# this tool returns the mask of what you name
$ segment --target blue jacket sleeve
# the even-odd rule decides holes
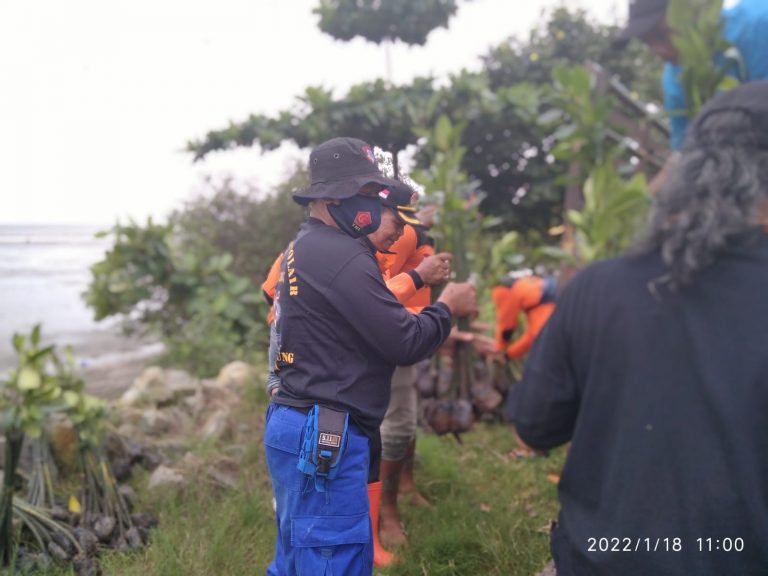
[[[688,119],[686,115],[687,102],[684,89],[679,79],[679,75],[681,71],[679,66],[668,63],[664,66],[662,78],[662,87],[664,95],[664,107],[670,118],[671,140],[671,148],[674,150],[679,150],[683,144],[688,125]]]
[[[381,357],[395,365],[410,365],[432,356],[449,335],[451,327],[451,315],[448,307],[441,303],[426,307],[420,314],[414,315],[407,311],[387,288],[373,256],[368,254],[360,254],[347,263],[334,279],[325,296],[339,313],[353,326],[359,327],[358,333],[362,339],[379,352]]]

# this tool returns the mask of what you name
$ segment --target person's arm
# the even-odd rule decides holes
[[[684,88],[679,78],[681,71],[680,67],[670,63],[665,64],[662,76],[662,86],[664,101],[664,107],[669,117],[669,121],[671,133],[670,147],[674,151],[679,150],[682,146],[689,122],[687,114],[687,100]]]
[[[506,349],[506,356],[510,359],[517,359],[523,357],[530,349],[534,341],[534,337],[532,331],[532,327],[528,324],[524,333],[510,344]]]
[[[403,272],[386,281],[386,285],[398,301],[403,305],[417,293],[418,289],[424,285],[423,280],[419,277],[415,277],[411,274]]]
[[[448,336],[451,326],[452,315],[468,315],[476,307],[474,288],[467,285],[448,285],[436,304],[425,308],[420,314],[415,315],[408,312],[386,288],[373,258],[363,253],[354,258],[339,272],[325,295],[334,307],[352,326],[359,327],[359,335],[386,360],[398,365],[409,365],[431,356]]]
[[[387,287],[401,304],[407,306],[409,301],[415,296],[418,291],[426,286],[433,286],[447,281],[447,275],[450,270],[451,255],[447,253],[436,254],[423,259],[418,266],[412,269],[406,268],[398,275],[386,281]]]
[[[268,273],[267,277],[262,284],[261,288],[264,296],[269,305],[273,305],[281,270],[281,266],[283,258],[283,253],[280,253],[273,263]]]
[[[524,444],[538,450],[546,450],[565,444],[571,439],[579,409],[580,396],[575,375],[572,369],[571,348],[567,326],[574,300],[571,296],[574,292],[571,284],[563,294],[555,311],[536,340],[527,361],[523,378],[511,391],[506,410],[506,417],[514,423],[517,433]]]

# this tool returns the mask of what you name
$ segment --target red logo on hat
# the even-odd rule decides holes
[[[375,164],[376,163],[374,155],[372,150],[370,146],[364,146],[363,145],[362,150],[366,157],[370,162]]]
[[[363,228],[372,224],[372,215],[369,211],[364,212],[360,211],[362,212],[358,212],[352,225],[358,230]]]
[[[389,197],[390,193],[390,192],[388,189],[384,189],[379,192],[379,196],[383,199],[387,199]]]

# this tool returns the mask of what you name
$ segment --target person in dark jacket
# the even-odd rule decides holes
[[[281,383],[268,411],[264,442],[277,508],[276,512],[278,528],[275,557],[267,572],[271,575],[316,574],[370,575],[374,566],[368,482],[376,492],[379,450],[379,426],[388,405],[390,380],[395,366],[414,363],[433,354],[450,333],[452,317],[471,314],[476,308],[474,288],[468,284],[448,284],[437,302],[416,315],[409,313],[387,289],[376,260],[374,247],[365,236],[375,231],[381,218],[380,189],[397,184],[379,174],[370,145],[354,138],[336,138],[320,145],[310,154],[311,187],[294,195],[298,202],[311,204],[309,217],[284,255],[283,281],[279,285],[274,307],[281,342],[277,361]],[[338,434],[323,429],[323,414],[343,415]]]
[[[656,196],[646,236],[632,255],[595,264],[580,273],[563,291],[555,311],[534,345],[522,380],[511,394],[510,414],[522,442],[541,450],[572,442],[559,485],[561,511],[550,541],[558,576],[768,574],[768,417],[768,147],[768,81],[745,84],[710,101],[694,121],[670,179]]]

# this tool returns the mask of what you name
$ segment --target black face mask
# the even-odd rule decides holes
[[[372,233],[377,230],[381,222],[381,202],[379,198],[357,195],[343,200],[338,205],[328,204],[328,210],[332,218],[343,232],[354,238],[358,238]]]

